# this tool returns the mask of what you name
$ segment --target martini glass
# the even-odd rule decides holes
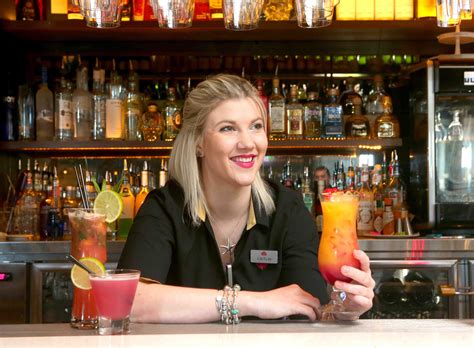
[[[324,278],[332,287],[330,303],[323,307],[323,319],[344,319],[348,320],[358,316],[357,314],[345,308],[344,303],[346,296],[345,292],[334,287],[335,280],[347,282],[353,280],[341,274],[341,267],[345,265],[354,267],[360,269],[360,263],[353,255],[353,251],[359,248],[356,230],[356,224],[359,202],[358,193],[337,191],[337,192],[322,193],[320,198],[323,212],[323,230],[318,255],[318,260],[319,268]]]

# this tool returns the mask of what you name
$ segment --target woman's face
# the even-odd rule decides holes
[[[215,187],[222,188],[226,187],[233,188],[251,185],[262,164],[268,145],[263,118],[254,102],[250,98],[244,99],[234,99],[221,102],[208,116],[199,149],[202,154],[202,175],[205,186],[213,185]]]

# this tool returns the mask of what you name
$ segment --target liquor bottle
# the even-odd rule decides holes
[[[336,88],[330,88],[327,93],[328,102],[323,108],[323,136],[326,138],[343,138],[343,121],[342,106],[337,103],[338,91]]]
[[[99,63],[97,58],[95,67],[93,71],[93,83],[92,96],[93,104],[92,127],[92,138],[95,140],[101,140],[105,139],[106,123],[106,102],[107,96],[105,93],[105,70],[99,68]]]
[[[144,161],[142,170],[140,175],[140,179],[141,185],[140,190],[136,196],[135,203],[134,212],[135,216],[138,212],[146,197],[150,191],[149,185],[148,166],[147,161]]]
[[[18,100],[18,114],[19,118],[18,127],[18,140],[34,140],[35,134],[35,113],[34,98],[32,90],[27,84],[19,85]]]
[[[311,180],[309,174],[309,168],[305,165],[303,172],[302,189],[301,191],[303,196],[303,200],[310,213],[313,215],[314,213],[314,193],[311,189]]]
[[[340,0],[339,4],[337,5],[336,14],[336,18],[338,21],[341,20],[347,20],[352,21],[356,19],[355,12],[355,4],[356,0]]]
[[[392,172],[389,183],[387,188],[388,196],[392,201],[393,211],[395,218],[400,218],[400,210],[405,207],[406,203],[406,187],[400,176],[398,157],[397,150],[393,150]]]
[[[92,180],[93,175],[92,175],[91,171],[87,170],[85,172],[85,188],[89,207],[93,207],[94,206],[94,202],[97,195],[97,192],[93,183]]]
[[[382,99],[383,110],[383,114],[377,117],[374,124],[374,134],[376,138],[396,138],[400,136],[400,126],[398,120],[392,113],[392,102],[390,96],[384,96]]]
[[[375,14],[375,10],[374,3],[373,1],[361,0],[355,0],[355,14],[356,20],[374,20]]]
[[[216,20],[223,19],[223,7],[222,0],[209,0],[209,5],[210,19],[212,20]]]
[[[290,20],[293,7],[293,1],[289,0],[266,0],[263,6],[263,12],[266,21],[286,21]]]
[[[449,141],[462,141],[463,139],[463,127],[459,119],[459,111],[455,110],[453,114],[453,119],[451,123],[449,124],[448,129],[448,135],[447,137]]]
[[[286,129],[287,125],[285,117],[285,100],[284,96],[280,93],[280,81],[278,77],[274,75],[272,82],[272,94],[269,98],[269,136],[270,140],[281,140],[286,139],[287,133]]]
[[[370,127],[369,120],[366,116],[362,114],[362,98],[353,99],[352,109],[353,113],[346,121],[345,126],[345,133],[347,138],[369,138],[370,134]]]
[[[303,105],[298,102],[298,88],[295,84],[290,87],[290,92],[289,101],[286,106],[287,132],[287,139],[303,139],[303,118],[304,112]]]
[[[52,140],[54,136],[54,99],[52,91],[48,87],[47,69],[44,65],[41,69],[42,78],[41,79],[41,84],[36,94],[36,140]]]
[[[76,72],[77,77],[76,80],[76,88],[73,93],[72,98],[72,102],[73,120],[74,124],[73,128],[74,132],[74,140],[90,140],[92,133],[92,96],[88,89],[88,68],[80,63],[80,58],[79,61],[79,66]]]
[[[46,195],[46,188],[51,185],[52,185],[52,180],[54,177],[54,171],[52,174],[49,170],[48,164],[45,162],[44,162],[42,171],[41,172],[42,189],[45,193]]]
[[[46,193],[44,191],[43,193],[42,179],[42,175],[39,164],[38,160],[35,160],[32,174],[33,176],[33,191],[34,191],[37,198],[38,204],[40,203],[43,198],[45,198]]]
[[[339,190],[345,190],[346,188],[346,181],[345,177],[344,164],[342,160],[341,160],[337,167],[336,176],[335,187]]]
[[[0,141],[14,141],[18,139],[18,118],[17,99],[15,91],[13,84],[11,73],[8,73],[7,80],[7,85],[5,90],[2,94],[2,104],[1,115],[3,115],[3,120],[1,125],[0,134]]]
[[[176,102],[176,89],[173,87],[168,87],[167,100],[165,103],[163,110],[163,116],[165,121],[164,140],[171,141],[175,139],[178,133],[181,126],[182,118],[181,114],[181,110]]]
[[[61,67],[62,75],[59,82],[59,85],[55,91],[55,118],[54,122],[55,128],[55,138],[58,140],[72,140],[73,136],[73,121],[72,98],[72,83],[65,78],[65,63],[63,59]]]
[[[143,135],[144,141],[156,141],[161,139],[164,128],[164,121],[162,115],[159,113],[157,104],[153,102],[150,102],[147,107],[147,111],[142,115],[141,127],[141,131]]]
[[[52,185],[48,185],[46,189],[47,195],[41,202],[39,206],[40,218],[39,216],[40,240],[48,240],[48,228],[47,230],[48,215],[51,208],[52,203],[53,199],[53,189]]]
[[[338,103],[342,106],[343,114],[346,115],[355,115],[355,110],[356,104],[362,108],[362,98],[360,94],[356,92],[354,88],[355,86],[355,78],[349,77],[346,81],[345,91],[340,95]]]
[[[158,183],[158,187],[160,188],[165,186],[167,181],[168,181],[168,176],[167,161],[164,159],[161,160],[161,165],[159,173]]]
[[[210,15],[209,0],[195,0],[195,4],[194,15],[193,20],[202,21],[206,21],[210,20]]]
[[[374,1],[375,5],[375,20],[394,20],[394,1],[396,0],[376,0]]]
[[[442,113],[438,112],[435,117],[435,127],[434,125],[435,131],[435,142],[443,142],[447,140],[447,131],[441,120],[441,114]]]
[[[414,1],[412,0],[394,0],[395,2],[395,20],[409,20],[413,19],[414,15]]]
[[[392,200],[389,198],[385,198],[384,201],[383,225],[383,229],[382,231],[383,235],[393,235],[395,232],[395,221],[392,204]]]
[[[76,192],[76,188],[73,186],[66,186],[65,195],[61,202],[61,214],[63,221],[63,239],[70,240],[71,238],[67,210],[73,208],[79,208],[79,202],[77,198]]]
[[[125,130],[123,94],[122,78],[117,72],[115,66],[115,60],[113,60],[113,67],[110,76],[109,92],[106,101],[106,139],[111,140],[124,140],[125,134]]]
[[[129,181],[132,193],[136,198],[136,196],[140,190],[141,185],[140,180],[140,173],[139,169],[137,165],[133,165],[133,163],[130,163],[129,168]]]
[[[361,182],[362,184],[359,190],[359,207],[357,219],[357,235],[362,236],[373,230],[374,208],[374,200],[373,193],[369,185],[369,171],[367,165],[363,165],[361,175]]]
[[[345,185],[347,190],[355,190],[356,183],[355,182],[355,171],[352,162],[352,158],[350,158],[349,161],[349,165],[347,169],[346,178],[346,183]]]
[[[63,227],[61,222],[60,205],[60,189],[56,166],[54,169],[52,185],[48,196],[40,203],[40,240],[57,240],[63,237]]]
[[[126,134],[125,139],[133,141],[136,140],[142,140],[142,136],[139,124],[142,116],[143,111],[142,100],[141,96],[139,92],[138,80],[138,76],[134,73],[132,65],[130,60],[130,71],[131,71],[129,79],[127,95],[125,101],[124,107],[125,117],[125,130]]]
[[[292,171],[292,168],[290,160],[289,161],[288,159],[283,168],[282,177],[282,184],[286,187],[293,189],[294,189],[294,183]]]
[[[316,230],[318,233],[322,233],[323,217],[322,206],[321,204],[320,195],[324,192],[325,188],[325,181],[323,180],[318,180],[317,183],[317,187],[316,198],[314,206],[314,213],[316,226]]]
[[[259,96],[265,106],[268,112],[268,103],[269,99],[267,95],[265,93],[263,80],[259,78],[256,83],[257,86],[256,86],[258,93]]]
[[[416,17],[417,19],[428,18],[435,18],[436,16],[436,0],[417,0]]]
[[[369,93],[367,98],[366,109],[366,113],[369,115],[374,115],[378,116],[384,113],[383,106],[383,97],[387,95],[383,87],[383,77],[378,74],[374,76],[374,85],[373,89]]]
[[[79,1],[75,0],[67,0],[68,2],[68,14],[67,16],[68,20],[82,20],[85,18],[84,17],[79,6]]]
[[[307,93],[308,101],[304,105],[304,139],[319,139],[321,136],[322,108],[322,106],[317,100],[317,92],[312,91]]]
[[[17,202],[14,209],[14,223],[13,225],[15,234],[22,234],[34,239],[39,240],[39,205],[36,194],[33,189],[33,180],[32,171],[30,170],[29,161],[28,162],[26,173],[26,181],[25,188]]]
[[[38,20],[42,20],[42,16],[40,6],[38,0],[16,0],[16,20],[25,20],[29,21]]]
[[[133,221],[134,216],[134,212],[135,198],[132,193],[129,181],[129,175],[127,163],[127,159],[124,159],[124,165],[122,174],[123,178],[119,193],[122,198],[123,204],[123,210],[121,215],[118,220],[118,239],[126,239]]]
[[[144,0],[133,0],[132,13],[132,17],[133,21],[144,21],[145,17],[146,1]]]
[[[121,11],[121,15],[120,20],[125,22],[126,21],[130,21],[133,15],[132,10],[132,0],[120,0]]]
[[[382,233],[383,229],[383,221],[384,205],[385,191],[385,187],[384,183],[382,179],[382,167],[380,164],[376,164],[374,168],[373,179],[373,183],[372,188],[374,200],[374,230],[379,233]]]

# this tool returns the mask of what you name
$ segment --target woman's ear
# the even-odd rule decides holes
[[[196,149],[196,156],[200,158],[204,157],[204,155],[202,149],[200,145],[198,145]]]

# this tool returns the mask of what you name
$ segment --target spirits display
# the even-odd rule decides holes
[[[287,131],[286,132],[287,126],[285,118],[285,99],[280,91],[280,81],[278,77],[274,75],[272,82],[272,87],[273,87],[271,96],[269,98],[269,138],[272,140],[279,140],[286,139]]]
[[[362,98],[357,98],[352,100],[352,108],[353,114],[346,120],[345,127],[345,134],[347,138],[369,138],[370,134],[370,126],[368,118],[362,114]]]
[[[321,136],[322,110],[322,106],[317,100],[317,92],[307,92],[308,100],[304,107],[304,139],[319,139]]]
[[[181,126],[182,119],[181,110],[176,101],[176,89],[173,87],[169,87],[168,90],[167,100],[163,109],[163,116],[165,120],[164,140],[171,141],[175,139],[178,133]]]
[[[392,102],[390,96],[384,96],[382,99],[383,110],[383,114],[376,119],[374,125],[374,136],[377,138],[395,138],[400,136],[400,126],[398,120],[392,113]]]
[[[72,140],[73,136],[73,116],[72,103],[73,99],[72,92],[72,85],[70,81],[66,80],[65,76],[63,74],[60,79],[59,86],[55,93],[55,136],[57,140]],[[63,61],[62,65],[64,69],[64,62]]]
[[[162,116],[159,112],[156,103],[151,103],[147,106],[147,110],[142,116],[141,126],[140,124],[142,134],[145,141],[155,141],[160,140],[164,129],[164,121]]]
[[[115,69],[115,63],[110,74],[110,79],[109,92],[106,101],[106,139],[113,140],[123,140],[125,137],[125,127],[123,97],[124,89],[122,83],[122,79]]]
[[[125,122],[125,139],[133,141],[138,140],[142,140],[142,135],[139,123],[141,119],[143,111],[142,100],[138,88],[138,80],[136,76],[130,74],[127,95],[125,101],[123,110],[125,114],[124,116]]]
[[[362,168],[361,177],[361,187],[359,190],[359,206],[357,218],[357,235],[362,236],[373,230],[374,226],[374,198],[373,193],[369,185],[369,172],[368,168],[365,164]]]
[[[287,132],[287,139],[303,139],[303,113],[304,115],[303,105],[298,102],[298,88],[295,84],[290,87],[290,92],[289,101],[286,106]]]
[[[54,99],[53,92],[49,89],[48,84],[47,68],[43,66],[41,72],[42,72],[41,85],[36,94],[36,140],[52,140],[54,136]]]
[[[18,140],[34,140],[35,136],[35,115],[34,96],[31,87],[26,84],[19,86],[18,97],[18,111],[19,115],[18,134]]]
[[[72,98],[72,104],[74,139],[77,140],[90,140],[92,136],[92,113],[93,109],[92,100],[92,96],[88,89],[88,68],[84,65],[80,65],[77,70],[76,75],[76,88],[73,93]]]
[[[383,87],[383,77],[380,75],[375,75],[373,80],[374,84],[373,89],[369,93],[367,100],[366,109],[366,113],[369,115],[376,115],[378,116],[384,113],[383,106],[383,97],[387,95]]]
[[[337,88],[330,88],[327,93],[328,99],[328,104],[324,105],[323,112],[323,136],[326,138],[343,138],[343,123],[342,106],[337,102],[338,92]]]
[[[127,164],[127,160],[124,160],[123,173],[122,172],[123,180],[120,189],[119,193],[122,198],[123,204],[123,210],[121,215],[118,220],[118,239],[126,239],[131,226],[133,221],[134,216],[135,198],[132,192],[129,179],[129,173]]]
[[[360,94],[356,92],[354,88],[355,86],[355,80],[352,78],[348,78],[346,81],[346,88],[339,98],[338,102],[342,107],[344,115],[354,115],[355,111],[356,105],[360,107],[359,113],[362,113],[362,98]]]
[[[92,138],[95,140],[101,140],[105,139],[106,119],[106,101],[107,97],[105,93],[105,70],[98,67],[98,59],[96,65],[93,71],[93,83],[92,96],[93,104],[92,127]]]

